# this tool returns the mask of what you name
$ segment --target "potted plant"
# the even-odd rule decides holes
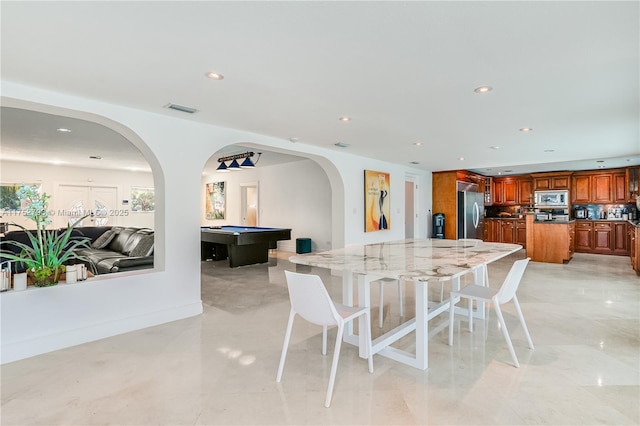
[[[3,243],[10,244],[21,250],[19,254],[3,253],[5,259],[16,261],[24,264],[35,285],[39,287],[49,286],[57,284],[61,274],[65,271],[65,263],[73,259],[88,260],[74,252],[77,248],[88,247],[91,239],[84,237],[71,237],[73,228],[87,216],[81,217],[62,232],[54,230],[48,230],[44,228],[52,222],[48,208],[48,201],[50,196],[45,193],[40,194],[36,186],[22,185],[17,194],[19,199],[26,204],[26,217],[34,221],[36,225],[36,231],[35,235],[23,226],[14,223],[10,224],[22,229],[28,237],[30,244],[14,241],[4,241]]]

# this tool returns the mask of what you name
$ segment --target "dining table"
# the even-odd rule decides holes
[[[358,245],[348,245],[342,248],[319,252],[294,255],[289,259],[292,263],[328,269],[342,274],[342,303],[348,306],[354,306],[354,276],[357,282],[357,305],[371,307],[370,287],[372,282],[384,278],[398,279],[401,285],[408,282],[415,282],[415,317],[406,319],[393,329],[384,332],[372,341],[372,352],[378,354],[421,370],[428,369],[429,321],[452,308],[467,315],[467,309],[460,307],[452,307],[448,297],[438,302],[429,302],[427,285],[451,280],[452,289],[459,290],[461,276],[470,273],[474,273],[474,282],[487,286],[485,269],[488,264],[521,250],[522,246],[517,244],[486,242],[481,240],[415,239],[406,239],[395,241]],[[358,346],[360,357],[366,358],[368,355],[363,333],[355,334],[352,324],[344,333],[344,342]],[[414,332],[415,352],[409,348],[401,349],[390,345]],[[472,315],[484,318],[484,307],[480,306]],[[364,326],[364,321],[359,321],[359,329]]]

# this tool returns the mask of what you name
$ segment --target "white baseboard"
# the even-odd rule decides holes
[[[201,301],[191,304],[121,319],[105,323],[88,326],[27,340],[2,344],[0,352],[0,364],[4,364],[65,348],[141,329],[202,314],[203,308]]]

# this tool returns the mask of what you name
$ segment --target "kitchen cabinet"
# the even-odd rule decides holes
[[[628,222],[613,222],[612,225],[612,239],[613,237],[612,248],[613,254],[620,255],[629,255],[629,244],[627,236],[627,226]]]
[[[640,228],[628,223],[628,234],[629,250],[631,259],[631,263],[632,267],[636,272],[636,274],[640,276]]]
[[[612,250],[613,242],[614,242],[613,238],[612,227],[610,222],[594,222],[593,243],[593,247],[592,252],[598,253],[609,254]]]
[[[485,201],[485,206],[489,206],[493,205],[493,179],[490,177],[485,177],[485,181],[484,190],[485,196],[484,203]]]
[[[512,219],[508,220],[500,219],[500,242],[514,244],[516,243],[516,235],[515,231],[516,227],[516,221]]]
[[[493,205],[514,205],[519,204],[518,191],[518,180],[515,178],[493,178]]]
[[[625,172],[619,172],[612,175],[612,193],[613,203],[619,204],[627,202],[628,192],[628,187]]]
[[[526,220],[524,219],[518,219],[516,222],[515,233],[516,231],[515,242],[517,244],[519,244],[526,248]]]
[[[620,169],[610,169],[610,170],[599,172],[590,171],[584,172],[576,172],[572,178],[572,185],[571,198],[573,204],[602,204],[625,203],[627,195],[627,181],[625,171]]]
[[[497,242],[519,244],[526,246],[526,223],[525,219],[514,219],[516,218],[506,219],[490,218],[485,220],[484,224],[485,230],[484,235],[485,241],[492,242]]]
[[[484,223],[484,227],[485,241],[492,242],[500,242],[500,219],[495,219],[489,218],[491,219],[485,219]]]
[[[581,220],[576,222],[575,235],[575,248],[576,252],[604,254],[611,255],[629,255],[630,251],[630,247],[629,238],[626,227],[628,222],[624,221],[593,221]]]
[[[636,196],[640,195],[640,166],[634,166],[632,167],[628,167],[625,172],[625,178],[626,182],[625,186],[627,189],[627,202],[635,202]]]
[[[612,174],[606,173],[608,174],[599,174],[591,176],[591,202],[595,204],[607,204],[612,203],[612,199],[611,190],[613,181]]]
[[[526,217],[527,235],[527,244],[526,249],[528,257],[537,262],[556,263],[565,263],[571,260],[573,253],[572,247],[573,241],[574,223],[534,222],[534,216],[530,215]]]
[[[592,251],[593,229],[593,223],[590,221],[578,221],[575,225],[575,252],[580,252],[589,253]]]
[[[523,205],[531,206],[534,204],[533,193],[533,183],[531,179],[523,178],[519,178],[517,182],[517,200],[516,204]]]
[[[574,175],[572,178],[572,189],[571,196],[573,204],[586,204],[590,203],[591,199],[591,175]]]
[[[571,172],[553,172],[549,173],[539,173],[531,174],[533,185],[533,191],[550,190],[568,190],[571,186]]]

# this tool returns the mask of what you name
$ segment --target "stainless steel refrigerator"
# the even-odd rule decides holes
[[[457,213],[457,233],[458,239],[466,238],[473,239],[483,239],[484,221],[484,194],[477,192],[477,185],[465,184],[458,182]]]

